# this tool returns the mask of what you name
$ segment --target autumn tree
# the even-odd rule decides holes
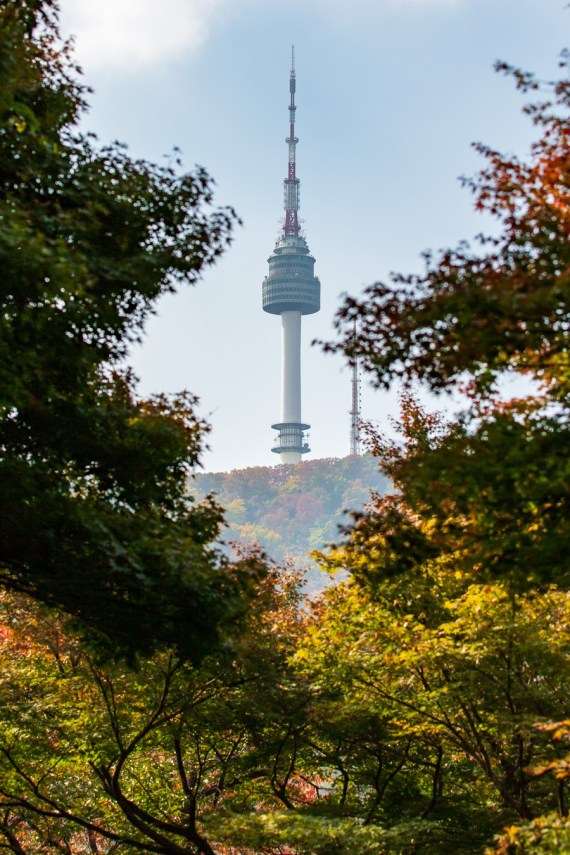
[[[218,622],[240,609],[240,590],[251,569],[228,571],[227,564],[211,547],[221,524],[221,511],[210,501],[194,507],[186,492],[187,476],[198,460],[205,426],[195,415],[190,394],[139,400],[132,375],[122,365],[130,343],[138,339],[158,298],[181,283],[194,283],[227,245],[236,217],[231,209],[212,209],[212,182],[204,170],[178,175],[173,168],[131,159],[122,144],[101,147],[93,137],[78,130],[88,90],[78,79],[67,45],[61,43],[57,28],[57,4],[51,0],[6,0],[0,7],[0,249],[1,278],[0,367],[0,583],[9,590],[23,592],[63,608],[81,620],[84,630],[131,654],[165,641],[196,657],[215,642]]]
[[[0,724],[0,847],[21,855],[56,852],[153,852],[168,855],[248,852],[337,854],[357,851],[364,853],[413,853],[418,842],[436,834],[430,824],[407,816],[388,827],[379,821],[380,790],[388,790],[393,801],[394,782],[409,753],[407,736],[386,747],[383,718],[366,704],[346,703],[343,711],[331,682],[309,678],[292,657],[309,630],[300,600],[298,575],[275,570],[259,583],[245,626],[224,647],[195,666],[165,650],[140,659],[137,671],[120,662],[99,662],[69,631],[69,620],[23,597],[6,594],[1,597],[0,701],[4,712]]]
[[[385,760],[380,768],[378,793],[368,788],[369,821],[390,822],[408,816],[439,822],[458,851],[480,851],[486,839],[508,819],[527,819],[547,811],[567,812],[565,780],[559,783],[549,776],[537,777],[533,769],[548,753],[562,761],[564,745],[552,746],[537,724],[547,722],[565,708],[569,678],[568,667],[570,600],[568,594],[554,587],[542,593],[533,591],[513,598],[504,584],[472,584],[469,575],[451,563],[442,566],[437,560],[418,577],[413,571],[375,585],[373,594],[349,582],[328,593],[297,653],[300,664],[312,671],[315,679],[337,693],[336,707],[348,721],[352,710],[356,722],[365,709],[379,720],[377,751]],[[344,567],[354,559],[349,546],[328,557],[329,565]],[[354,797],[358,789],[352,772],[350,786]],[[398,802],[402,792],[409,794],[405,803]]]
[[[497,69],[510,74],[523,92],[544,92],[546,97],[524,108],[540,132],[527,160],[503,155],[484,145],[476,146],[489,164],[477,177],[465,182],[474,194],[476,208],[497,218],[501,230],[497,237],[480,237],[476,249],[465,243],[434,256],[428,253],[426,273],[418,276],[394,276],[391,284],[378,283],[368,288],[362,299],[347,298],[336,319],[342,340],[328,347],[356,358],[379,387],[398,381],[408,387],[419,382],[435,393],[461,391],[468,396],[469,406],[452,425],[422,422],[411,401],[405,409],[407,446],[377,443],[376,450],[385,456],[385,467],[401,491],[401,499],[393,499],[375,520],[390,532],[393,569],[413,566],[420,570],[424,557],[462,546],[468,563],[479,576],[509,579],[523,588],[545,581],[568,584],[567,556],[570,545],[568,502],[569,417],[568,314],[570,283],[570,163],[569,128],[570,84],[567,74],[567,55],[562,55],[563,79],[547,83],[500,63]],[[500,381],[519,375],[529,381],[529,393],[520,399],[500,400]],[[418,523],[429,518],[433,523],[429,532]]]
[[[1,600],[0,700],[3,712],[0,727],[0,835],[9,850],[24,855],[49,852],[112,851],[213,854],[228,815],[247,817],[264,805],[268,811],[297,799],[303,788],[289,751],[304,730],[304,712],[310,693],[302,682],[286,687],[286,665],[300,620],[298,578],[275,570],[256,585],[256,596],[241,632],[197,667],[164,649],[147,658],[140,656],[136,670],[122,662],[100,661],[70,632],[69,619],[19,595],[3,594]]]
[[[528,820],[499,851],[536,851],[515,846],[545,828],[539,851],[550,852],[548,840],[564,840],[567,833],[566,778],[537,780],[534,770],[550,750],[536,727],[567,718],[568,674],[553,664],[554,691],[546,672],[556,653],[568,626],[558,607],[567,600],[570,535],[568,507],[569,392],[568,349],[570,278],[570,148],[568,56],[562,55],[563,79],[549,83],[500,63],[497,70],[510,74],[523,92],[542,93],[541,99],[524,107],[540,134],[526,161],[477,145],[488,166],[466,185],[474,192],[476,207],[499,219],[498,235],[426,257],[426,272],[418,276],[397,276],[368,288],[362,299],[347,298],[336,319],[341,341],[326,346],[356,359],[377,386],[404,385],[400,441],[373,435],[371,445],[395,490],[390,496],[377,496],[366,512],[358,516],[344,543],[321,559],[326,566],[350,571],[354,583],[338,591],[315,628],[322,664],[339,661],[339,693],[343,667],[350,687],[360,686],[401,736],[419,737],[424,722],[424,761],[429,759],[434,777],[429,812],[435,817],[446,792],[454,794],[440,818],[448,824],[463,799],[460,780],[471,781],[474,796],[505,810],[504,821]],[[461,392],[468,404],[454,421],[423,411],[410,391],[418,383],[436,394]],[[527,393],[507,401],[501,395],[501,382],[516,375],[527,381]],[[413,796],[419,809],[429,796],[425,779]],[[557,809],[555,823],[532,818]],[[475,846],[477,822],[467,824]],[[470,851],[467,839],[454,843]],[[550,759],[558,769],[564,758]]]

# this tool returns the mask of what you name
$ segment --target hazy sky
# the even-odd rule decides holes
[[[286,172],[290,46],[295,42],[297,74],[297,173],[301,180],[301,217],[322,287],[322,312],[303,318],[303,420],[310,423],[311,457],[345,456],[349,450],[350,373],[339,358],[326,356],[310,344],[311,339],[332,337],[332,319],[342,292],[358,293],[366,284],[386,277],[389,271],[409,272],[421,269],[421,251],[451,245],[493,225],[473,213],[470,193],[460,187],[458,176],[475,173],[482,163],[469,144],[479,139],[501,150],[525,153],[535,131],[519,110],[524,102],[509,80],[493,72],[493,61],[501,58],[550,78],[557,74],[558,53],[568,40],[570,14],[564,0],[168,0],[61,0],[64,31],[76,34],[76,55],[94,92],[85,125],[104,141],[118,139],[128,144],[132,155],[159,161],[179,145],[187,169],[198,162],[217,180],[217,203],[233,205],[244,222],[223,260],[208,270],[199,285],[164,299],[149,325],[144,343],[131,357],[143,393],[189,389],[201,398],[200,412],[213,426],[204,468],[221,470],[279,463],[270,450],[280,406],[280,319],[261,310],[261,284],[282,218],[282,182]],[[397,393],[377,393],[362,383],[363,415],[384,427],[397,410]]]

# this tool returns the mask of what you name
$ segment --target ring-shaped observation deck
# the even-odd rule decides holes
[[[311,256],[305,239],[299,235],[288,235],[279,237],[272,255],[268,258],[269,272],[263,281],[262,294],[262,305],[266,312],[279,315],[287,311],[298,311],[303,315],[315,313],[320,310],[320,281],[314,274],[315,259]]]

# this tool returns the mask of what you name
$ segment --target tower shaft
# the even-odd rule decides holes
[[[301,313],[297,311],[286,311],[281,314],[282,324],[282,367],[281,408],[281,422],[301,422],[301,356],[300,352],[301,338]]]
[[[286,311],[281,314],[282,328],[282,361],[281,396],[280,460],[284,463],[297,463],[301,461],[302,455],[309,448],[303,449],[304,442],[303,429],[309,427],[301,424],[301,313],[297,311]],[[296,450],[285,450],[289,446]]]

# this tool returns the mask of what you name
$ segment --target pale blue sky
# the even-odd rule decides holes
[[[133,155],[158,160],[178,144],[187,167],[202,163],[217,181],[217,202],[234,206],[244,222],[232,247],[197,287],[164,299],[149,326],[144,344],[131,355],[142,393],[188,389],[201,397],[200,411],[214,426],[204,464],[208,471],[276,464],[270,424],[279,420],[280,320],[261,311],[261,284],[282,216],[282,185],[287,163],[288,80],[291,43],[296,43],[298,174],[301,179],[301,216],[322,285],[322,312],[303,318],[303,419],[311,424],[311,457],[345,456],[349,449],[350,374],[341,361],[310,347],[312,337],[330,338],[332,318],[343,290],[354,293],[391,271],[410,272],[421,268],[421,250],[449,246],[492,225],[473,213],[471,195],[459,186],[458,175],[473,174],[482,163],[469,144],[478,139],[500,149],[525,154],[534,131],[519,110],[524,101],[507,79],[492,72],[498,58],[555,77],[559,51],[567,44],[570,16],[565,0],[164,0],[61,0],[64,29],[76,33],[77,57],[94,92],[86,125],[104,141],[117,138],[127,143]],[[383,426],[397,413],[396,394],[377,393],[362,383],[363,415]]]

